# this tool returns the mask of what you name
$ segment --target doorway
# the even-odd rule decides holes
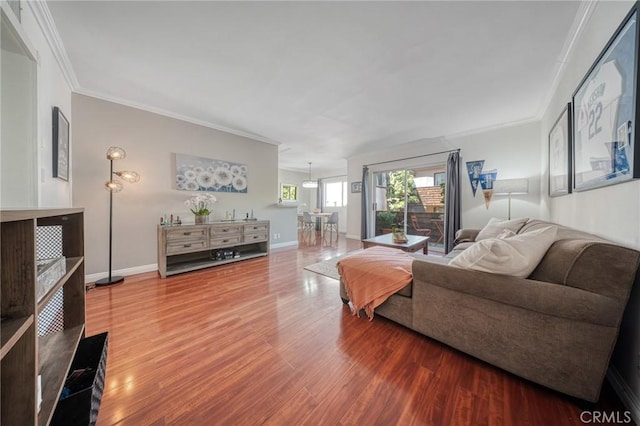
[[[414,235],[429,236],[429,249],[438,252],[444,252],[444,223],[446,180],[446,163],[434,165],[380,171],[372,173],[372,198],[374,205],[371,221],[374,225],[375,236],[392,232],[394,228],[400,228],[407,234]]]

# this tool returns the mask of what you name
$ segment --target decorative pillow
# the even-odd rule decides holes
[[[521,229],[528,220],[528,218],[521,218],[509,220],[504,220],[496,218],[491,218],[485,227],[481,229],[476,237],[475,241],[480,241],[489,238],[496,238],[502,231],[507,229],[512,231],[516,233]]]
[[[496,238],[501,239],[509,238],[514,236],[517,235],[515,232],[509,229],[505,229],[499,233],[496,237]]]
[[[485,239],[477,242],[454,258],[448,264],[460,268],[525,278],[531,274],[555,240],[558,227],[552,226],[547,227],[502,239],[496,238]]]

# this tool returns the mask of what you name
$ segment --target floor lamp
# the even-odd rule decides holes
[[[511,179],[497,180],[493,181],[493,195],[508,195],[508,220],[512,219],[511,218],[511,195],[523,195],[528,193],[528,179],[524,178],[517,179]]]
[[[126,181],[134,183],[140,180],[139,174],[133,171],[120,171],[114,172],[113,167],[113,161],[126,158],[126,153],[122,148],[116,147],[110,147],[105,155],[110,164],[110,168],[109,181],[106,182],[105,187],[109,192],[109,256],[108,277],[95,281],[96,286],[104,286],[114,284],[123,281],[125,277],[112,275],[112,235],[113,213],[113,194],[122,191],[123,187],[122,182],[116,178],[120,178]]]

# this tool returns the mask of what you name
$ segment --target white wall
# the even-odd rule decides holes
[[[282,213],[285,217],[286,222],[286,226],[283,224],[281,236],[281,241],[297,241],[297,213],[306,210],[308,205],[308,196],[307,191],[302,186],[302,181],[307,179],[308,175],[303,173],[282,169],[278,169],[278,184],[276,190],[276,199],[279,198],[280,184],[293,184],[298,186],[298,202],[293,204],[297,207],[286,207],[287,203],[283,203]]]
[[[640,249],[640,180],[583,192],[579,192],[556,198],[544,198],[544,207],[549,209],[551,219],[556,222],[593,233],[635,249]],[[543,156],[546,160],[548,153],[548,134],[553,124],[590,67],[633,5],[632,1],[624,2],[604,2],[596,3],[592,13],[568,58],[565,69],[559,81],[558,87],[542,120]],[[617,346],[613,358],[613,375],[620,379],[625,391],[621,396],[626,403],[634,408],[637,422],[640,415],[640,371],[637,366],[640,359],[640,336],[638,325],[640,321],[640,289],[635,288],[633,292],[622,324]],[[548,191],[547,185],[548,167],[545,162],[544,194]]]
[[[34,2],[24,2],[22,10],[22,25],[38,52],[38,84],[37,88],[38,96],[38,133],[37,137],[38,147],[37,170],[36,170],[38,185],[38,207],[69,207],[72,203],[72,185],[74,181],[73,170],[73,157],[70,153],[70,180],[67,182],[53,177],[52,155],[52,108],[57,105],[71,124],[74,119],[71,110],[71,88],[66,80],[50,47],[50,41],[44,36],[42,28],[42,11],[38,8],[43,6]],[[72,130],[70,136],[70,149],[72,154],[74,148],[74,136]],[[40,10],[40,15],[36,14]]]
[[[540,206],[541,166],[541,152],[540,122],[506,127],[463,136],[421,141],[395,147],[389,150],[372,153],[357,157],[353,157],[348,160],[348,170],[349,182],[362,180],[362,165],[435,153],[460,147],[461,164],[462,210],[461,221],[463,227],[480,228],[492,217],[506,218],[508,209],[506,197],[494,196],[487,210],[480,190],[473,196],[466,169],[466,161],[485,160],[484,170],[498,169],[497,179],[529,178],[529,193],[525,196],[513,196],[511,205],[512,209],[512,217],[528,217],[543,218],[547,216]],[[347,236],[360,239],[361,194],[350,194],[348,212],[348,223]],[[429,164],[446,162],[447,154],[413,159],[412,164]]]
[[[7,123],[16,119],[4,114],[13,107],[12,100],[15,96],[9,96],[10,89],[36,90],[36,103],[33,114],[21,114],[17,119],[36,123],[33,131],[29,134],[23,134],[16,138],[14,134],[8,134],[3,126],[2,143],[3,165],[1,175],[3,190],[2,207],[71,207],[71,193],[72,171],[70,183],[53,177],[52,140],[52,108],[57,105],[69,120],[73,121],[71,114],[71,88],[65,79],[56,60],[49,43],[42,30],[41,2],[24,2],[22,9],[22,21],[19,25],[20,31],[27,44],[33,49],[37,62],[35,69],[37,85],[30,87],[24,85],[26,75],[23,69],[20,75],[3,76],[2,98],[3,120]],[[70,149],[73,150],[73,133],[70,137]],[[6,199],[4,194],[20,194]],[[8,70],[3,62],[3,72]],[[69,170],[74,170],[72,161]]]
[[[2,116],[0,156],[1,160],[1,172],[0,207],[5,208],[30,208],[37,207],[36,154],[36,62],[24,53],[18,53],[24,48],[7,30],[7,26],[3,22],[2,34],[1,71],[1,106]]]
[[[272,240],[272,244],[296,244],[295,223],[285,209],[277,208],[278,168],[277,147],[272,145],[95,98],[74,94],[72,100],[74,120],[74,183],[73,195],[74,205],[85,207],[85,253],[87,274],[104,273],[108,268],[108,229],[109,193],[103,187],[109,176],[109,164],[105,156],[108,146],[121,146],[128,154],[124,160],[114,161],[114,170],[136,170],[141,176],[141,181],[135,184],[125,183],[123,192],[114,194],[113,269],[128,273],[154,269],[157,262],[156,228],[162,215],[179,215],[184,223],[193,222],[193,216],[184,203],[191,193],[172,189],[174,185],[172,154],[179,153],[246,164],[248,168],[248,193],[214,193],[218,200],[214,206],[212,219],[223,219],[226,211],[236,210],[236,217],[243,217],[252,210],[257,218],[271,220],[271,234],[281,233],[280,241]],[[284,242],[282,236],[291,239]]]
[[[292,184],[297,185],[298,189],[298,201],[297,203],[299,207],[296,211],[302,211],[308,208],[309,202],[309,196],[308,191],[302,188],[302,182],[308,178],[308,174],[300,172],[293,171],[282,169],[278,169],[278,187],[276,193],[276,200],[279,196],[280,186],[282,184]]]

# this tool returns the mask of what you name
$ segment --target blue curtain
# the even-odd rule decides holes
[[[316,208],[320,208],[320,211],[323,211],[324,205],[324,191],[323,184],[321,179],[317,179],[318,187],[317,185],[316,204]]]
[[[449,154],[447,162],[446,174],[445,197],[445,219],[444,224],[445,236],[444,241],[445,247],[445,253],[449,253],[453,248],[453,243],[455,239],[455,234],[461,226],[461,195],[460,172],[460,160],[459,151],[454,151]]]
[[[322,179],[317,179],[318,187],[317,185],[316,202],[316,208],[320,209],[320,213],[324,211],[325,200],[324,187]],[[322,224],[322,219],[318,217],[316,219],[316,230],[321,230]]]
[[[369,238],[368,233],[368,214],[370,203],[370,198],[371,194],[368,188],[369,184],[369,170],[367,166],[364,166],[362,174],[361,197],[361,239],[365,239]]]

